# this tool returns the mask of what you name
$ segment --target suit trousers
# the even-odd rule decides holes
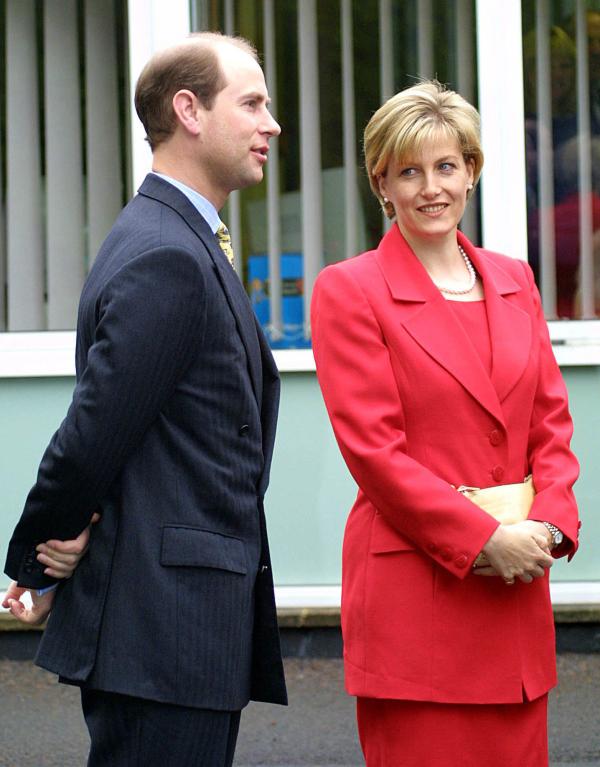
[[[114,693],[82,688],[81,692],[83,713],[91,738],[88,767],[208,767],[231,767],[240,723],[241,711],[219,711],[174,705]]]

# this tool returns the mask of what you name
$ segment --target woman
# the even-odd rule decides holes
[[[347,691],[356,696],[359,732],[367,766],[540,767],[547,764],[546,694],[556,681],[553,616],[549,596],[548,569],[556,556],[572,556],[577,548],[578,522],[572,487],[579,467],[568,446],[572,431],[565,387],[556,364],[531,271],[524,262],[474,247],[457,227],[482,168],[478,112],[462,98],[434,82],[424,82],[395,95],[374,114],[365,131],[365,157],[372,190],[394,223],[375,250],[325,268],[315,284],[312,308],[313,343],[319,381],[341,451],[360,489],[346,526],[343,555],[342,621]],[[530,473],[537,493],[524,521],[504,525],[458,490],[460,485],[520,491]]]

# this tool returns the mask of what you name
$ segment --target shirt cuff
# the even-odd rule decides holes
[[[55,583],[47,587],[40,589],[37,590],[37,596],[42,596],[47,593],[56,589],[58,585],[59,584]]]

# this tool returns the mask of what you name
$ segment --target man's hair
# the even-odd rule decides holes
[[[175,94],[182,89],[190,90],[207,110],[212,109],[216,96],[227,84],[219,62],[218,46],[231,45],[247,53],[258,62],[256,50],[251,43],[240,37],[225,36],[217,32],[201,32],[189,36],[184,42],[159,52],[150,59],[142,71],[137,82],[135,94],[135,109],[146,132],[146,138],[152,151],[173,134],[176,124],[172,101]]]
[[[478,111],[456,92],[444,88],[437,80],[422,82],[398,93],[382,105],[371,118],[364,131],[364,144],[365,162],[371,188],[389,219],[395,215],[392,203],[384,201],[379,189],[378,177],[385,174],[391,160],[400,161],[414,153],[418,153],[426,141],[443,137],[455,140],[466,163],[472,163],[474,176],[473,185],[477,184],[483,165],[483,154],[480,142],[480,121]]]

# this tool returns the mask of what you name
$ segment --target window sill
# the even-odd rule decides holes
[[[75,331],[56,331],[54,332],[22,332],[0,333],[0,378],[68,377],[75,376]],[[315,363],[311,349],[274,350],[274,355],[279,371],[284,373],[293,372],[310,372],[315,370]]]
[[[0,333],[0,378],[66,377],[75,376],[74,356],[75,350],[75,331],[54,331],[50,332],[22,332]],[[549,323],[550,332],[557,361],[562,366],[589,366],[600,365],[600,320],[585,321],[558,321]],[[315,364],[312,349],[274,350],[274,355],[279,371],[283,373],[304,372],[315,372]]]

